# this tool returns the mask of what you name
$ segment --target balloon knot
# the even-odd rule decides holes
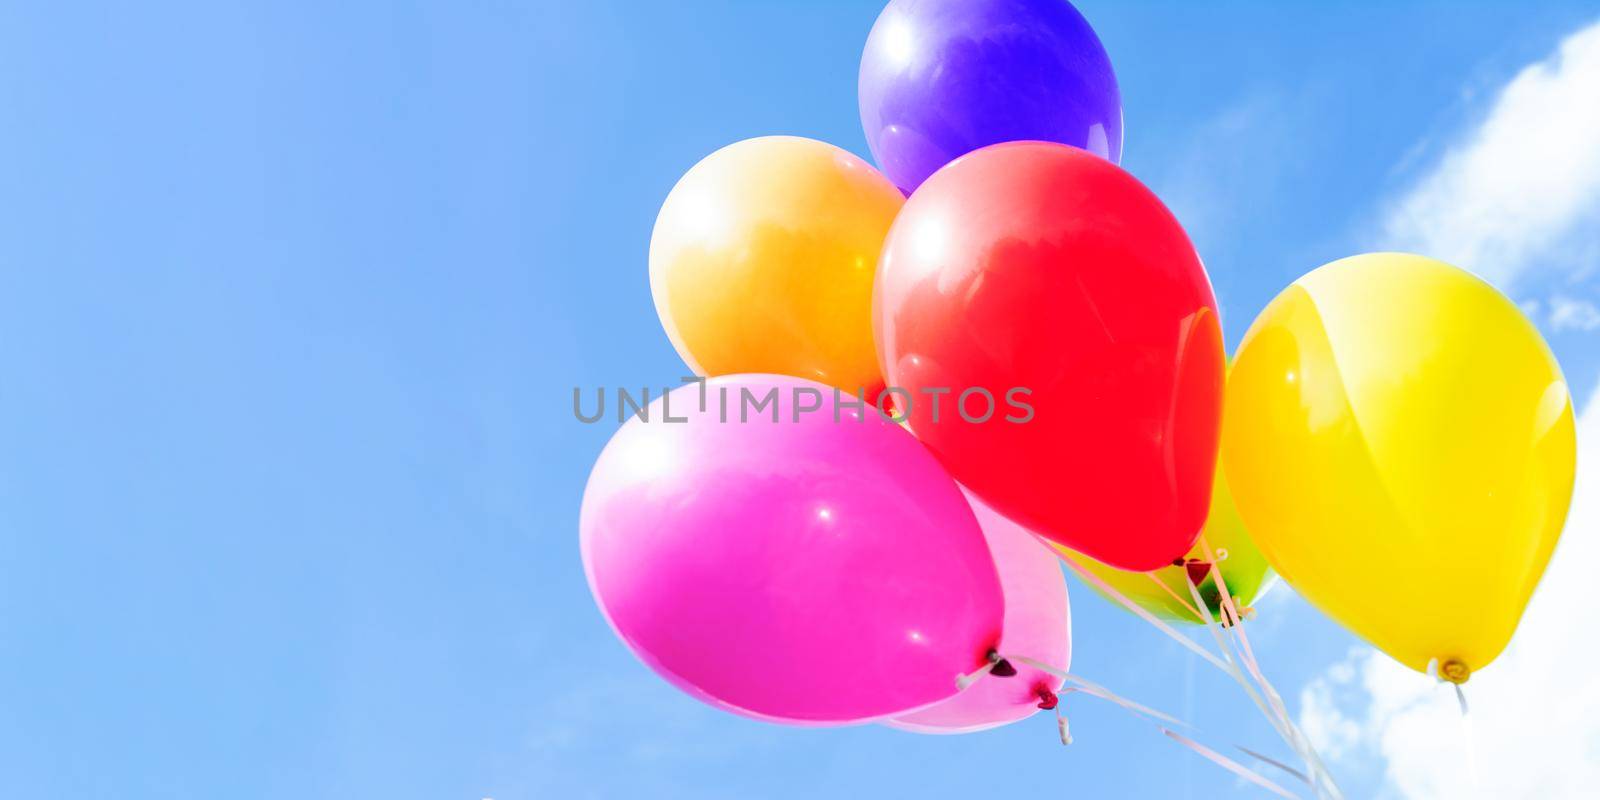
[[[1059,702],[1058,696],[1046,686],[1041,685],[1035,687],[1034,692],[1039,699],[1038,708],[1044,710],[1052,710],[1056,708]]]
[[[1197,586],[1204,582],[1204,581],[1209,574],[1212,566],[1210,562],[1199,559],[1190,559],[1183,563],[1189,582]]]
[[[1253,619],[1255,615],[1253,607],[1244,606],[1236,595],[1231,604],[1221,604],[1221,623],[1223,627],[1230,628],[1243,620]]]
[[[1232,628],[1238,621],[1232,612],[1226,604],[1221,604],[1219,610],[1219,624],[1224,628]]]
[[[1470,668],[1462,661],[1455,659],[1448,659],[1441,662],[1438,667],[1438,677],[1444,681],[1459,685],[1464,683],[1469,679],[1471,672]]]
[[[998,677],[1011,677],[1017,674],[1016,668],[1008,661],[1001,656],[997,650],[991,649],[986,655],[986,659],[993,665],[989,671],[990,675]]]

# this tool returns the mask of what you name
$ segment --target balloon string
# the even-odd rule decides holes
[[[1226,662],[1222,663],[1213,658],[1211,662],[1238,683],[1272,726],[1275,732],[1289,744],[1304,761],[1304,755],[1284,726],[1281,718],[1268,704],[1246,677],[1237,664],[1227,641],[1223,638],[1220,627],[1213,627],[1210,617],[1199,617],[1201,622],[1210,634]],[[1186,583],[1196,607],[1205,605],[1194,582],[1186,579]]]
[[[1326,790],[1330,797],[1342,800],[1342,793],[1332,775],[1309,740],[1294,722],[1279,694],[1260,668],[1242,622],[1243,618],[1238,609],[1208,542],[1202,534],[1199,541],[1210,564],[1210,572],[1218,588],[1225,613],[1235,622],[1230,625],[1220,625],[1230,631],[1239,646],[1240,658],[1262,689],[1281,721],[1284,733],[1288,734],[1290,744],[1319,780],[1314,785]],[[1192,590],[1198,599],[1198,590],[1190,580]]]
[[[1023,664],[1063,679],[1074,686],[1077,690],[1112,702],[1138,714],[1169,724],[1189,728],[1194,727],[1184,721],[1120,696],[1105,687],[1074,674],[1049,665],[1026,656],[1008,656],[1007,660]]]
[[[1454,689],[1460,712],[1463,717],[1468,716],[1468,704],[1461,684],[1453,681],[1447,681],[1439,671],[1439,658],[1433,658],[1427,663],[1426,675],[1435,679],[1439,683],[1451,683]]]
[[[1237,626],[1234,631],[1240,643],[1246,665],[1265,693],[1283,720],[1286,728],[1294,737],[1303,751],[1303,758],[1313,770],[1313,774],[1326,783],[1329,796],[1342,799],[1342,794],[1332,774],[1309,739],[1298,727],[1287,710],[1286,705],[1272,683],[1265,676],[1254,655],[1247,636],[1242,626]]]
[[[1229,639],[1224,638],[1223,632],[1228,629],[1222,621],[1216,621],[1216,626],[1208,616],[1200,619],[1208,630],[1227,662],[1223,669],[1244,691],[1264,717],[1283,740],[1309,768],[1314,776],[1326,777],[1325,770],[1319,771],[1320,762],[1313,753],[1307,753],[1305,740],[1294,727],[1281,703],[1270,704],[1250,681],[1240,669]],[[1336,787],[1328,789],[1318,780],[1311,784],[1320,795],[1326,794],[1335,798],[1342,798]],[[1196,606],[1205,605],[1198,592],[1198,586],[1191,580],[1185,580]],[[1217,585],[1224,599],[1228,597],[1224,582]],[[1228,609],[1224,606],[1225,615]]]
[[[956,684],[959,691],[964,691],[977,681],[991,672],[999,662],[996,660],[990,660],[982,667],[970,673],[956,677]]]
[[[1279,769],[1305,783],[1311,785],[1313,780],[1303,772],[1282,762],[1250,749],[1239,745],[1234,745],[1240,751],[1256,759]]]
[[[1226,629],[1220,622],[1214,628],[1210,617],[1203,617],[1201,620],[1227,661],[1226,673],[1241,687],[1278,734],[1294,751],[1298,757],[1310,767],[1311,763],[1300,741],[1290,730],[1286,714],[1282,713],[1277,706],[1269,704],[1262,694],[1246,677],[1239,667],[1237,662],[1243,658],[1236,658],[1233,649],[1223,633]],[[1204,605],[1195,582],[1186,577],[1186,584],[1196,605]],[[1226,590],[1222,584],[1218,584],[1219,593],[1226,598]]]
[[[1216,656],[1177,631],[1125,596],[1097,575],[1070,559],[1061,559],[1082,579],[1183,646],[1224,671],[1228,671],[1228,667],[1218,660]]]
[[[1308,757],[1299,737],[1286,726],[1287,718],[1276,713],[1235,663],[1230,649],[1217,628],[1212,627],[1214,620],[1197,609],[1205,605],[1193,583],[1186,580],[1193,601],[1192,605],[1186,604],[1212,635],[1226,662],[1177,631],[1128,598],[1094,573],[1070,559],[1062,559],[1079,577],[1152,626],[1234,679],[1246,693],[1275,731],[1308,766],[1313,766],[1314,754]],[[1329,793],[1336,798],[1342,798],[1336,787]]]
[[[1243,625],[1235,624],[1229,627],[1241,647],[1241,657],[1281,717],[1285,727],[1295,738],[1303,750],[1303,758],[1326,783],[1329,794],[1335,798],[1342,798],[1342,793],[1333,776],[1310,741],[1294,722],[1278,692],[1261,670]],[[1208,542],[1202,535],[1200,543],[1212,565],[1211,569],[1225,608],[1236,623],[1242,622],[1243,616],[1235,604],[1235,598],[1229,590]]]
[[[1153,573],[1148,572],[1143,574],[1164,591],[1174,600],[1198,617],[1205,619],[1206,615],[1202,615],[1200,611],[1179,595],[1170,587]]]
[[[1218,621],[1216,627],[1212,627],[1213,620],[1206,618],[1206,625],[1211,631],[1218,644],[1229,656],[1230,664],[1242,663],[1262,687],[1262,691],[1269,699],[1276,694],[1262,675],[1248,643],[1248,638],[1243,635],[1242,626],[1234,626]],[[1223,616],[1238,619],[1233,607],[1231,598],[1220,570],[1213,561],[1209,570],[1220,593]],[[1293,727],[1286,710],[1280,702],[1270,703],[1274,714],[1286,731]],[[1199,603],[1198,588],[1191,579],[1189,589]],[[1234,633],[1238,638],[1227,637],[1225,633]],[[1232,656],[1235,652],[1238,656],[1237,663]]]
[[[1056,722],[1061,743],[1065,747],[1073,742],[1067,717],[1059,704],[1059,697],[1056,698],[1058,702],[1050,706],[1056,716]],[[1078,690],[1072,687],[1063,687],[1059,695],[1064,696]],[[1051,697],[1056,697],[1053,693]]]
[[[1195,741],[1170,730],[1162,729],[1165,735],[1200,755],[1245,779],[1279,796],[1293,800],[1299,799],[1277,784],[1213,750]]]
[[[1076,690],[1106,700],[1149,720],[1166,736],[1214,763],[1266,789],[1291,800],[1297,800],[1296,796],[1270,780],[1190,738],[1171,730],[1168,725],[1194,728],[1191,724],[1121,696],[1104,687],[1073,674],[1025,656],[1006,655],[1007,659],[1059,677],[1072,684]],[[1065,745],[1071,741],[1066,728],[1065,717],[1061,716],[1058,708],[1058,725]],[[1273,760],[1262,758],[1266,762],[1282,766]],[[1289,773],[1305,778],[1290,768]],[[1248,753],[1254,752],[1240,748]]]

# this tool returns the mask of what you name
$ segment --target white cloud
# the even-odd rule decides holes
[[[1571,259],[1593,257],[1600,232],[1592,223],[1600,209],[1600,39],[1600,22],[1569,35],[1550,59],[1526,67],[1502,89],[1482,123],[1447,150],[1432,168],[1389,208],[1382,236],[1386,248],[1422,253],[1472,270],[1507,290],[1520,278],[1548,266],[1579,273],[1593,267]]]
[[[1347,660],[1335,664],[1320,678],[1315,680],[1302,691],[1299,722],[1303,731],[1315,745],[1324,758],[1335,761],[1342,760],[1358,750],[1363,736],[1362,724],[1346,714],[1342,706],[1347,704],[1357,666],[1372,652],[1369,648],[1354,649]],[[1355,702],[1359,703],[1362,698],[1356,697]]]
[[[1386,795],[1408,798],[1534,797],[1554,799],[1592,797],[1600,779],[1600,682],[1592,677],[1600,658],[1600,641],[1592,609],[1596,571],[1600,566],[1600,392],[1597,388],[1579,424],[1579,478],[1566,528],[1552,562],[1509,649],[1493,665],[1474,676],[1465,688],[1472,710],[1463,719],[1451,690],[1364,646],[1307,686],[1301,696],[1300,723],[1325,756],[1348,767],[1373,757],[1382,758]]]
[[[1560,295],[1556,295],[1550,299],[1549,325],[1555,331],[1569,330],[1592,331],[1600,328],[1600,309],[1592,302]],[[1600,97],[1596,97],[1596,103],[1600,105]]]

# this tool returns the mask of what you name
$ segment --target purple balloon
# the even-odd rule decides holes
[[[1120,162],[1123,132],[1120,94],[1108,56],[1090,25],[1067,0],[892,0],[880,15],[869,36],[858,75],[860,113],[871,151],[885,174],[908,195],[938,168],[973,150],[996,143],[1021,140],[1053,141],[1079,147],[1116,163]]]

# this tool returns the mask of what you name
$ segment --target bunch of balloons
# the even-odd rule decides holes
[[[580,523],[583,564],[600,607],[620,638],[659,675],[704,702],[746,716],[806,726],[878,721],[919,732],[963,732],[1000,725],[1055,706],[1062,679],[1070,654],[1068,595],[1057,555],[1099,578],[1097,585],[1167,619],[1230,624],[1279,575],[1323,610],[1410,666],[1460,682],[1503,649],[1554,547],[1571,493],[1574,453],[1573,408],[1558,366],[1536,331],[1506,298],[1469,273],[1424,257],[1376,253],[1335,262],[1296,280],[1252,324],[1230,368],[1210,280],[1186,233],[1160,199],[1121,167],[1122,100],[1104,48],[1084,18],[1064,0],[892,0],[872,28],[860,66],[860,114],[878,169],[832,144],[790,136],[743,140],[711,154],[684,175],[664,202],[650,243],[650,281],[658,315],[676,350],[704,381],[675,389],[624,423],[599,458],[584,494]]]

